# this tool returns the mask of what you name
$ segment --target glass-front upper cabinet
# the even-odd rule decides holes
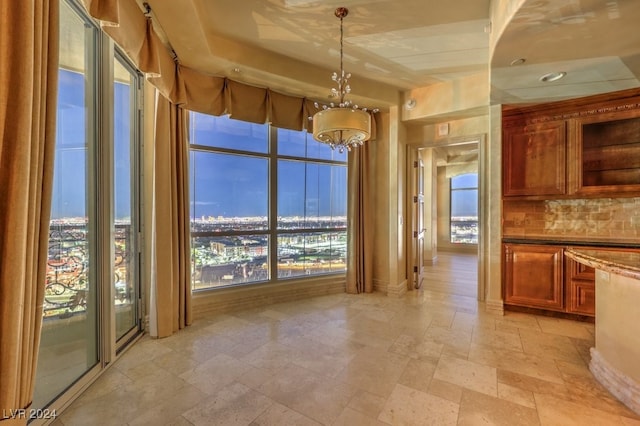
[[[640,110],[610,112],[574,119],[571,128],[571,148],[575,150],[573,154],[577,160],[573,163],[572,180],[576,194],[616,194],[632,192],[640,192]]]

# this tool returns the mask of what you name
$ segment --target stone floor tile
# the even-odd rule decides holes
[[[380,293],[355,295],[337,294],[198,318],[193,325],[163,340],[144,337],[121,355],[92,385],[53,422],[53,426],[144,424],[182,425],[215,424],[269,425],[273,424],[330,425],[528,424],[590,424],[640,426],[640,417],[621,404],[594,379],[588,367],[594,339],[593,324],[505,311],[504,316],[486,313],[484,305],[475,299],[475,289],[460,293],[465,280],[475,280],[475,275],[458,280],[452,275],[437,284],[435,271],[424,288],[394,299]]]
[[[275,403],[260,415],[254,421],[250,423],[250,426],[281,426],[285,425],[290,426],[321,426],[321,424],[295,411],[290,409],[283,405]]]
[[[535,398],[539,417],[541,425],[546,426],[569,426],[600,425],[618,425],[622,423],[622,417],[618,415],[609,413],[584,405],[557,398],[547,394],[542,394],[536,393]]]
[[[207,426],[211,425],[230,426],[248,425],[274,404],[273,400],[241,384],[236,382],[222,388],[219,392],[214,395],[210,396],[197,404],[192,408],[184,412],[182,416],[196,426],[202,425]]]
[[[498,398],[508,401],[530,408],[536,409],[535,400],[532,392],[523,390],[510,385],[498,382]]]
[[[433,378],[455,384],[462,387],[493,396],[497,396],[497,380],[495,368],[465,360],[443,355],[438,362]]]
[[[456,425],[458,415],[459,405],[438,397],[401,385],[397,385],[391,394],[382,412],[377,419],[392,425],[418,425],[425,426],[432,425],[437,426]]]

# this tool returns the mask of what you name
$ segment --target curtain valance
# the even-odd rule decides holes
[[[261,88],[234,81],[223,77],[214,76],[183,66],[174,57],[174,53],[163,44],[153,27],[153,19],[146,17],[134,0],[84,0],[87,11],[103,25],[103,29],[125,52],[141,71],[145,73],[149,81],[171,102],[186,109],[213,115],[230,114],[232,118],[258,123],[270,122],[277,127],[294,130],[311,129],[309,119],[316,111],[313,100],[275,92],[267,88]],[[372,121],[372,139],[375,139],[375,117]]]

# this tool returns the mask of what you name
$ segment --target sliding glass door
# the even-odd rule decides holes
[[[44,304],[44,316],[38,362],[34,407],[42,407],[72,384],[77,379],[99,363],[98,338],[98,296],[95,273],[96,269],[95,233],[96,207],[91,197],[95,173],[95,124],[96,64],[95,49],[97,32],[67,4],[62,2],[60,13],[61,18],[60,33],[61,51],[59,77],[56,142],[49,249]]]
[[[141,331],[139,230],[140,224],[138,155],[140,135],[140,75],[115,49],[112,43],[75,0],[60,0],[60,51],[56,141],[47,271],[45,287],[44,315],[35,386],[33,409],[61,407],[74,391],[92,381],[108,363],[114,361],[117,353]]]
[[[113,130],[114,150],[113,154],[114,228],[114,251],[113,306],[115,313],[115,330],[117,342],[126,342],[128,337],[138,331],[140,314],[138,304],[139,296],[139,278],[138,234],[140,211],[137,204],[138,196],[137,178],[138,174],[138,139],[140,124],[140,105],[138,105],[140,77],[138,72],[127,63],[122,56],[116,54],[114,65],[113,94],[113,111],[114,123]]]

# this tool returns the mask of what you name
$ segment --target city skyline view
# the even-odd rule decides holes
[[[203,151],[191,150],[190,208],[192,221],[202,217],[220,217],[233,218],[266,217],[268,213],[268,159],[222,153],[211,154]],[[61,69],[59,76],[58,108],[59,122],[54,183],[54,194],[51,215],[52,219],[86,217],[86,146],[85,77],[82,73]],[[278,216],[319,217],[346,216],[346,166],[332,166],[320,163],[314,164],[281,158],[278,162]],[[267,154],[268,150],[268,125],[253,124],[227,118],[194,114],[191,138],[201,144],[236,150],[244,150]],[[307,133],[278,129],[278,155],[346,161],[346,153],[341,154],[313,141]],[[122,220],[127,219],[130,211],[130,180],[122,179],[114,182],[115,217]],[[477,217],[477,191],[475,197],[453,197],[451,209],[453,217]],[[114,87],[114,101],[121,117],[129,117],[129,84],[115,82]],[[129,121],[123,120],[115,125],[114,153],[125,153],[128,147]],[[477,185],[477,174],[466,174],[457,179],[460,188]],[[126,169],[130,167],[128,156],[122,155],[114,160],[115,168]],[[330,190],[344,184],[345,191]],[[82,182],[83,185],[68,185],[69,182]],[[115,176],[129,176],[126,172]]]

